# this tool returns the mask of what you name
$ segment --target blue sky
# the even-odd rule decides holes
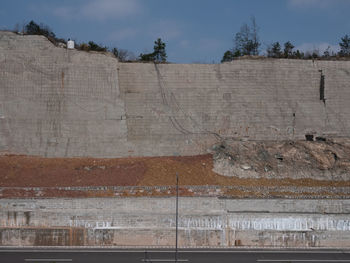
[[[342,36],[350,33],[350,0],[8,0],[1,0],[0,13],[0,29],[13,29],[17,23],[20,27],[31,20],[48,25],[58,37],[75,39],[79,42],[86,42],[90,40],[112,47],[118,47],[132,51],[136,56],[142,53],[153,51],[153,41],[160,36],[167,45],[168,60],[177,63],[215,63],[220,61],[224,52],[233,47],[233,38],[243,23],[249,23],[250,17],[254,15],[260,29],[259,34],[262,43],[261,51],[266,50],[266,46],[276,41],[283,43],[289,40],[298,48],[305,51],[316,48],[322,51],[329,45],[335,50]]]

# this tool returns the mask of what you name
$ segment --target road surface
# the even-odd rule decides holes
[[[0,248],[0,262],[9,263],[32,262],[41,262],[52,263],[65,262],[88,263],[120,262],[124,263],[161,262],[174,262],[174,251],[170,249],[155,249],[151,250],[137,249],[77,249],[73,248],[67,249],[48,248],[42,249],[35,248],[31,249]],[[178,256],[180,262],[207,263],[246,263],[250,262],[259,263],[265,263],[269,262],[274,263],[309,263],[318,262],[341,263],[350,262],[350,250],[265,250],[253,249],[255,250],[245,249],[218,250],[210,249],[189,249],[185,250],[180,250]]]

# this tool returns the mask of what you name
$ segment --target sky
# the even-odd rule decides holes
[[[235,35],[244,23],[249,23],[253,15],[259,28],[259,35],[261,43],[260,52],[263,54],[268,46],[277,41],[283,44],[287,41],[291,41],[296,48],[306,52],[317,48],[321,53],[329,46],[336,52],[341,38],[346,34],[350,35],[350,0],[1,0],[0,11],[0,30],[13,30],[17,25],[20,29],[31,20],[48,25],[57,37],[74,40],[78,43],[92,41],[112,48],[115,47],[129,50],[137,56],[141,53],[153,52],[154,41],[160,37],[166,44],[166,49],[169,61],[175,63],[219,63],[225,51],[233,48],[233,40]]]

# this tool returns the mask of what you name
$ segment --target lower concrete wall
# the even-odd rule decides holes
[[[0,199],[0,246],[173,246],[175,239],[175,200],[171,198],[93,198],[89,199]],[[250,199],[184,198],[179,199],[179,246],[184,247],[199,247],[203,246],[222,247],[249,246],[270,247],[350,247],[350,200],[292,200],[272,199],[266,200]]]

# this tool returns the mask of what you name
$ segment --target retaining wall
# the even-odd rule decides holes
[[[7,32],[0,32],[0,151],[5,152],[47,156],[67,157],[78,156],[109,157],[179,155],[193,155],[205,153],[213,144],[226,138],[249,140],[271,140],[302,139],[308,133],[323,136],[349,136],[350,126],[350,87],[350,61],[324,61],[269,59],[241,60],[215,65],[194,65],[134,63],[120,63],[109,55],[58,48],[41,36],[22,36]]]
[[[53,246],[173,246],[175,238],[175,198],[90,198],[85,199],[0,199],[0,246],[37,246],[42,245]],[[227,247],[244,246],[277,247],[350,247],[350,200],[302,200],[272,199],[268,200],[250,199],[188,198],[182,196],[179,200],[179,243],[181,247],[193,247],[210,246]]]

